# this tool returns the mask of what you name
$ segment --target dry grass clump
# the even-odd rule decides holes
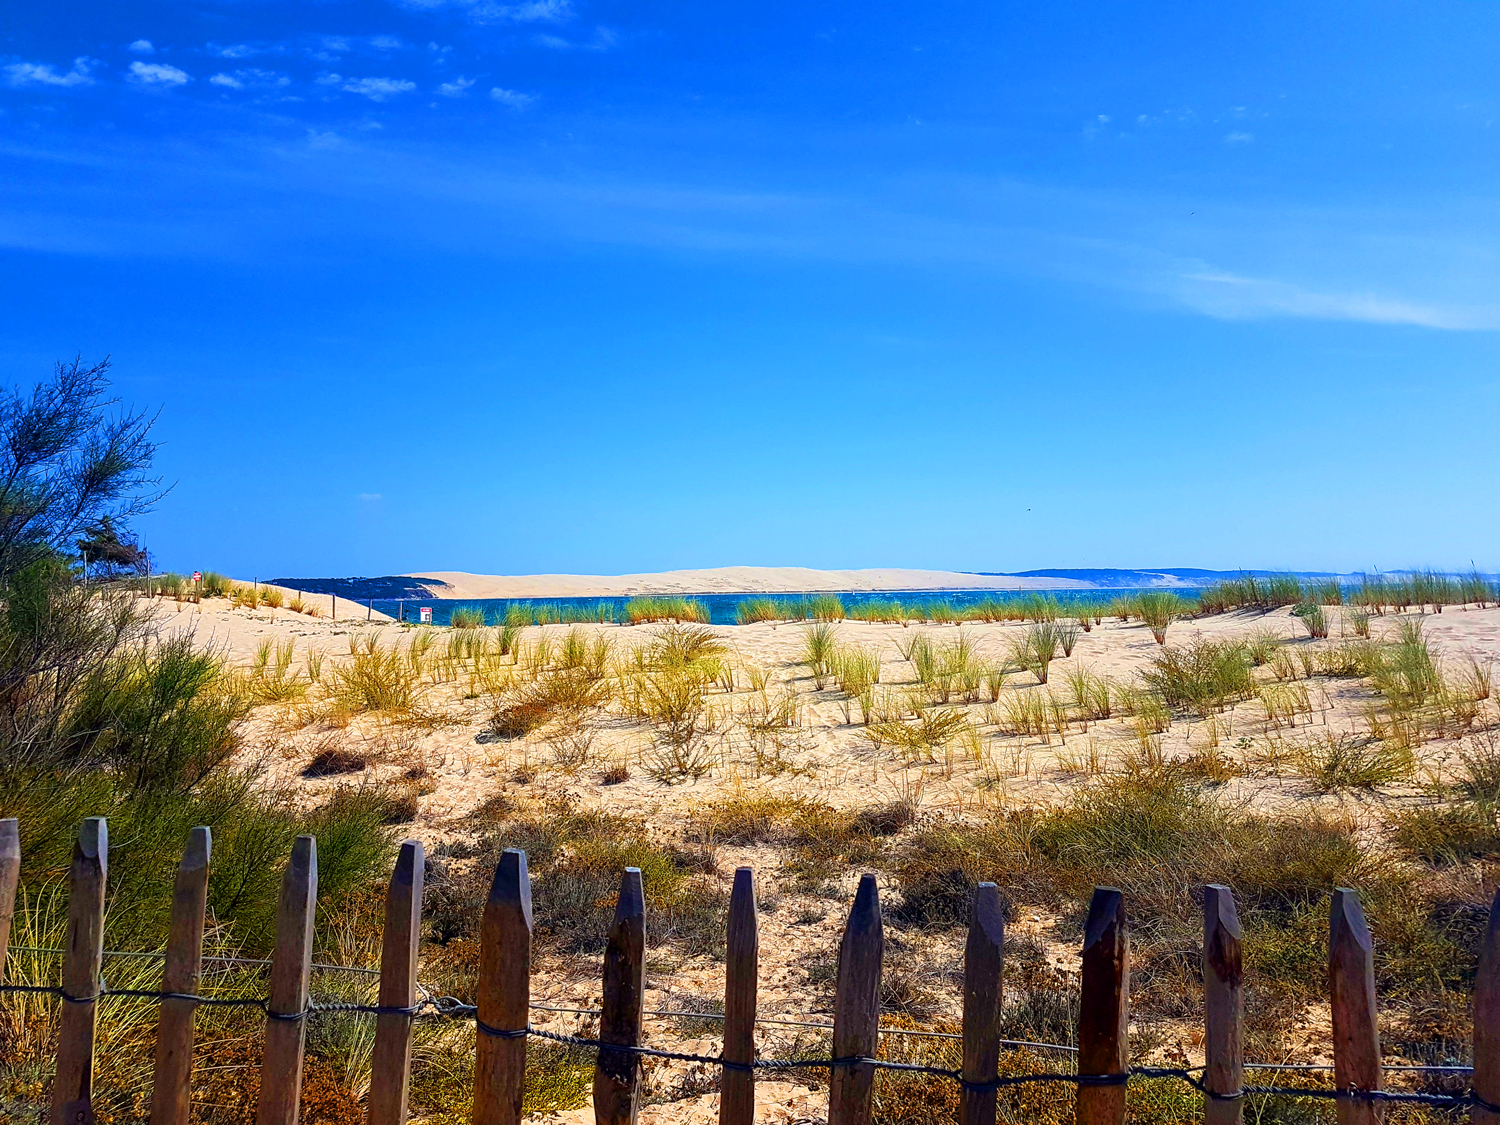
[[[1350,788],[1373,789],[1379,786],[1410,779],[1415,772],[1416,762],[1411,750],[1404,746],[1387,744],[1373,738],[1323,729],[1318,735],[1309,737],[1297,748],[1295,763],[1297,770],[1324,791]]]
[[[707,624],[711,618],[706,604],[695,599],[676,597],[637,597],[629,600],[621,610],[625,619],[631,625],[658,622],[693,623]]]
[[[317,752],[301,772],[303,777],[317,778],[361,771],[367,767],[367,761],[365,757],[345,748],[336,746],[326,746]]]
[[[1445,803],[1397,812],[1393,823],[1392,842],[1414,858],[1430,864],[1446,866],[1500,854],[1500,826],[1496,822],[1496,808],[1488,802],[1464,802],[1451,804]]]
[[[1329,625],[1327,616],[1321,605],[1314,602],[1305,602],[1295,607],[1293,615],[1301,620],[1310,638],[1315,639],[1327,639],[1329,632]]]
[[[471,605],[461,605],[451,609],[448,622],[449,626],[456,629],[472,628],[478,628],[485,625],[485,613],[482,607]]]
[[[511,669],[498,662],[506,654],[492,649],[482,641],[476,655],[476,686],[490,701],[489,733],[500,739],[522,738],[551,724],[548,739],[561,766],[571,773],[586,763],[593,739],[587,721],[607,706],[614,695],[608,667],[613,651],[608,637],[591,637],[576,627],[568,631],[555,649],[545,637],[524,651],[517,650],[517,665]],[[452,639],[461,640],[461,633],[455,632]],[[502,650],[507,638],[500,637]]]
[[[395,646],[381,646],[373,635],[359,645],[352,636],[349,660],[330,669],[326,676],[330,698],[347,713],[378,712],[401,714],[412,712],[416,702],[418,672]]]
[[[469,1106],[473,1099],[474,1069],[474,1032],[465,1030],[461,1035],[420,1047],[414,1054],[409,1098],[411,1115],[431,1125],[468,1125],[471,1118]],[[594,1052],[583,1048],[531,1039],[526,1042],[525,1074],[521,1111],[523,1116],[560,1113],[584,1106],[591,1091],[595,1066]]]
[[[1196,639],[1183,648],[1164,648],[1155,656],[1152,667],[1142,674],[1141,680],[1172,708],[1191,708],[1204,716],[1223,710],[1230,703],[1250,698],[1256,688],[1251,673],[1252,661],[1246,646],[1238,642],[1220,642]]]
[[[938,751],[946,747],[968,727],[968,719],[961,710],[935,707],[917,701],[913,706],[914,718],[909,721],[897,717],[879,719],[868,724],[865,733],[878,750],[888,745],[896,748],[906,762],[932,761]]]
[[[1150,629],[1154,638],[1159,645],[1165,645],[1166,633],[1172,621],[1191,612],[1195,608],[1193,604],[1174,594],[1163,592],[1149,592],[1138,595],[1134,600],[1133,611]]]
[[[1460,882],[1433,883],[1359,838],[1354,823],[1321,815],[1261,816],[1219,799],[1182,771],[1169,768],[1101,780],[1076,791],[1060,807],[1002,813],[981,821],[930,820],[898,844],[892,866],[901,897],[894,916],[922,925],[962,926],[976,882],[993,879],[1016,906],[1061,909],[1061,928],[1071,933],[1095,884],[1124,888],[1133,923],[1133,988],[1141,1020],[1181,1018],[1198,969],[1198,891],[1205,882],[1227,882],[1236,892],[1246,933],[1248,1031],[1260,1052],[1285,1051],[1300,1005],[1319,1000],[1326,958],[1327,895],[1335,885],[1360,888],[1376,939],[1378,980],[1387,1004],[1418,1013],[1470,989],[1474,950],[1483,921],[1483,887]],[[1494,822],[1481,812],[1447,815],[1435,811],[1399,818],[1394,838],[1411,854],[1450,863],[1495,847]]]
[[[865,808],[838,808],[822,800],[760,792],[751,794],[741,790],[694,807],[690,823],[692,836],[710,845],[729,844],[744,846],[769,843],[788,850],[785,868],[803,889],[818,889],[852,869],[878,862],[885,854],[888,841],[914,823],[917,814],[914,800],[899,799]]]
[[[520,847],[527,852],[528,866],[536,882],[533,897],[538,938],[565,953],[598,953],[603,949],[622,872],[627,865],[641,868],[647,905],[647,929],[653,945],[673,944],[692,954],[722,950],[725,900],[709,852],[662,842],[642,819],[579,807],[575,800],[561,799],[489,809],[494,825],[487,833],[480,861],[461,901],[446,908],[465,911],[461,920],[466,927],[476,927],[490,874],[503,847]]]
[[[1063,630],[1055,621],[1044,620],[1028,628],[1024,636],[1012,644],[1011,660],[1018,666],[1032,673],[1039,684],[1047,684],[1050,664],[1057,656],[1058,651],[1063,645]]]
[[[1113,684],[1107,679],[1083,668],[1076,668],[1068,673],[1067,679],[1072,698],[1072,706],[1076,715],[1085,722],[1106,720],[1111,717]]]
[[[878,1125],[950,1125],[959,1119],[959,1086],[950,1080],[918,1073],[884,1070],[876,1071],[873,1120]],[[1185,1084],[1166,1079],[1134,1079],[1126,1091],[1126,1119],[1134,1125],[1177,1125],[1202,1118],[1202,1096]],[[1060,1095],[1056,1084],[1039,1082],[1006,1086],[997,1091],[997,1117],[1000,1122],[1023,1122],[1027,1125],[1074,1125],[1074,1098]],[[881,1036],[878,1057],[894,1062],[959,1070],[963,1061],[960,1042],[913,1036]],[[1000,1051],[996,1074],[1002,1078],[1025,1074],[1054,1073],[1063,1068],[1057,1054],[1013,1049]],[[1045,1036],[1026,1028],[1005,1027],[1004,1037],[1043,1042],[1068,1042],[1074,1031],[1060,1038]],[[917,1026],[957,1034],[961,1025],[942,1023],[936,1025],[895,1017],[881,1020],[887,1026]]]
[[[910,917],[956,925],[964,922],[973,886],[983,878],[998,882],[1015,901],[1076,907],[1096,882],[1117,885],[1137,896],[1137,908],[1180,914],[1191,910],[1191,889],[1211,880],[1231,883],[1248,906],[1277,907],[1315,899],[1336,885],[1352,885],[1379,872],[1379,865],[1358,844],[1348,824],[1305,818],[1286,820],[1248,815],[1220,803],[1199,785],[1171,771],[1114,777],[1078,789],[1062,807],[1004,813],[978,825],[937,820],[905,842],[895,873]]]
[[[303,679],[300,670],[293,670],[296,642],[292,639],[277,643],[273,646],[270,639],[265,639],[258,647],[249,672],[243,681],[245,690],[256,703],[269,703],[288,702],[307,696],[310,681]]]
[[[703,776],[715,763],[707,738],[718,730],[722,716],[709,709],[706,697],[715,687],[732,688],[733,674],[727,647],[710,628],[673,623],[656,633],[647,645],[632,649],[617,673],[625,712],[653,727],[653,748],[644,764],[651,777],[668,784]]]
[[[822,691],[833,670],[832,666],[837,650],[837,632],[835,626],[828,622],[820,622],[805,629],[803,636],[803,651],[800,663],[804,665],[814,680],[817,690]]]

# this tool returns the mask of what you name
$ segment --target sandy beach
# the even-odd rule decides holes
[[[1034,590],[1086,589],[1089,584],[1071,579],[999,576],[936,570],[885,568],[849,570],[821,570],[797,567],[728,566],[718,568],[609,576],[556,574],[501,576],[449,571],[422,572],[410,576],[443,584],[434,588],[435,596],[459,599],[589,597],[723,593],[793,593],[839,591]]]
[[[336,619],[206,601],[199,605],[162,602],[161,626],[218,648],[249,677],[262,676],[269,649],[287,644],[289,675],[310,681],[311,653],[322,670],[294,699],[259,706],[247,723],[242,760],[311,805],[352,784],[419,794],[406,831],[437,853],[463,854],[482,827],[475,813],[497,799],[541,805],[558,800],[639,819],[662,839],[703,845],[703,814],[720,802],[765,794],[853,810],[901,805],[921,819],[969,820],[1064,803],[1083,786],[1154,761],[1222,763],[1215,792],[1230,806],[1266,814],[1343,818],[1357,835],[1377,837],[1402,809],[1427,805],[1430,787],[1494,730],[1493,702],[1480,700],[1470,728],[1422,743],[1410,774],[1377,785],[1335,788],[1315,784],[1295,762],[1320,740],[1366,737],[1379,698],[1361,678],[1297,672],[1353,637],[1357,613],[1347,607],[1329,607],[1329,640],[1314,640],[1288,608],[1186,619],[1169,626],[1169,648],[1268,638],[1281,655],[1254,671],[1259,693],[1211,714],[1176,712],[1153,734],[1118,709],[1111,718],[1065,720],[1041,732],[1017,733],[1010,715],[1018,698],[1046,699],[1065,710],[1071,674],[1085,672],[1124,694],[1154,667],[1163,650],[1139,621],[1102,620],[1077,634],[1071,656],[1057,656],[1045,685],[1029,670],[1006,674],[995,698],[955,695],[937,709],[962,717],[951,739],[910,754],[878,738],[833,678],[815,676],[804,659],[812,624],[777,622],[701,629],[724,648],[723,668],[705,689],[701,773],[670,777],[659,770],[663,732],[632,714],[626,689],[580,718],[496,738],[494,718],[526,681],[548,675],[537,651],[557,652],[570,635],[600,646],[623,686],[633,653],[656,644],[671,625],[531,626],[514,639],[521,653],[497,661],[498,682],[451,654],[456,631],[398,625],[353,603]],[[750,845],[708,841],[715,877],[726,886],[737,864],[753,864],[776,907],[762,918],[762,1014],[828,1020],[828,993],[808,977],[835,949],[858,867],[845,870],[821,891],[786,875],[787,850],[770,842]],[[458,597],[751,589],[915,588],[918,579],[951,585],[964,576],[905,571],[822,572],[738,569],[602,579],[563,576],[502,579],[443,572]],[[874,696],[900,711],[921,693],[918,666],[905,656],[917,634],[942,652],[963,638],[979,665],[1003,667],[1031,626],[1025,623],[937,625],[840,622],[827,625],[838,645],[874,654],[880,669]],[[356,649],[413,653],[428,637],[412,713],[339,712],[317,703]],[[1443,613],[1374,616],[1368,624],[1374,641],[1393,641],[1403,621],[1414,621],[1451,672],[1500,661],[1500,608],[1449,607]],[[961,933],[946,931],[907,936],[892,964],[922,983],[924,1023],[955,1025],[960,997],[950,982],[961,960]],[[712,1001],[723,989],[723,962],[664,953],[657,971],[648,974],[648,1008]],[[1031,910],[1013,919],[1012,934],[1064,978],[1077,970],[1076,936],[1060,912]],[[542,958],[533,999],[583,1007],[598,1004],[597,965]],[[767,1082],[760,1086],[761,1121],[820,1121],[823,1093],[797,1083]],[[642,1112],[644,1122],[712,1121],[718,1096],[710,1092],[667,1098]],[[313,756],[345,750],[359,765],[334,776],[306,777]],[[781,700],[795,718],[768,743],[754,723]],[[657,1024],[650,1039],[690,1049],[713,1047]],[[669,1066],[653,1069],[653,1088],[663,1092],[686,1079]],[[789,1050],[789,1041],[767,1028],[762,1051]],[[1327,1018],[1314,1004],[1300,1017],[1314,1030]],[[568,1123],[592,1120],[588,1105],[561,1115]],[[541,1025],[568,1031],[571,1017],[541,1017]],[[1295,698],[1287,714],[1275,714],[1281,698]],[[888,871],[880,870],[881,886],[896,895]]]

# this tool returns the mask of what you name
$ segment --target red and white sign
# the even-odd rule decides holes
[[[432,624],[432,607],[428,606],[423,606],[419,608],[419,623],[424,624]]]
[[[192,581],[197,582],[202,582],[202,573],[198,571],[194,571],[192,575]]]

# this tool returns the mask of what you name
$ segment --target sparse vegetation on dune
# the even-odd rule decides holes
[[[1193,611],[1193,604],[1173,593],[1161,592],[1149,592],[1134,598],[1132,610],[1150,630],[1158,645],[1165,645],[1166,633],[1172,621]]]
[[[642,597],[629,599],[622,611],[625,622],[634,625],[657,622],[708,623],[710,616],[707,607],[697,599],[674,597]]]
[[[1076,1024],[1077,986],[1055,953],[1076,943],[1082,907],[1098,882],[1126,890],[1134,936],[1132,1057],[1144,1062],[1194,1055],[1183,1032],[1199,982],[1197,889],[1208,880],[1234,887],[1246,929],[1247,1053],[1304,1062],[1319,1031],[1326,898],[1333,886],[1358,886],[1370,911],[1390,1058],[1417,1062],[1459,1054],[1488,870],[1500,857],[1500,711],[1467,614],[1425,619],[1434,607],[1494,602],[1483,579],[1420,575],[1361,592],[1279,575],[1225,584],[1200,605],[1166,590],[1098,597],[746,598],[738,616],[758,629],[711,627],[695,598],[634,598],[624,610],[531,602],[489,622],[479,606],[455,605],[448,628],[277,620],[207,607],[245,630],[232,660],[152,637],[141,614],[176,610],[112,587],[86,603],[69,580],[19,572],[7,580],[0,665],[12,746],[48,748],[0,757],[0,812],[27,819],[26,901],[57,910],[55,883],[78,816],[104,810],[123,838],[110,941],[150,947],[162,938],[170,866],[191,823],[216,825],[216,951],[265,951],[278,868],[292,832],[315,829],[324,857],[319,949],[366,966],[375,960],[376,900],[393,830],[434,836],[420,975],[425,987],[472,1000],[482,902],[500,848],[525,847],[535,882],[538,975],[560,1002],[588,992],[579,974],[600,952],[622,866],[645,874],[652,989],[674,988],[672,1010],[703,1013],[721,956],[728,868],[750,861],[761,875],[765,968],[822,990],[851,876],[869,868],[886,878],[887,959],[882,1021],[957,1028],[957,996],[941,975],[954,960],[976,882],[998,881],[1018,924],[1007,940],[1007,1035],[1066,1042]],[[472,1033],[422,1029],[412,1096],[414,1112],[449,1125],[471,1091]],[[368,1033],[336,1017],[309,1039],[310,1068],[339,1125],[360,1117]],[[876,1101],[880,1121],[952,1121],[954,1092],[919,1078],[881,1076]],[[576,1108],[586,1097],[592,1059],[563,1051],[534,1059],[527,1108]],[[66,707],[46,713],[29,644],[39,622],[103,656],[61,667]],[[1130,1095],[1142,1121],[1194,1120],[1199,1101],[1145,1086]],[[1004,1094],[1016,1119],[1065,1122],[1053,1099],[1021,1089]],[[939,1062],[948,1045],[888,1038],[881,1050],[890,1058]],[[209,1038],[202,1058],[226,1072],[250,1069],[232,1047]],[[112,1098],[142,1079],[104,1067]],[[210,1012],[205,1027],[251,1036],[230,1017]],[[248,1125],[232,1098],[212,1125]],[[706,1034],[684,1020],[652,1034]],[[0,1000],[0,1037],[19,1009]],[[1043,1065],[1018,1052],[1001,1069]],[[47,1015],[27,1032],[45,1043]],[[267,604],[245,586],[239,604]]]

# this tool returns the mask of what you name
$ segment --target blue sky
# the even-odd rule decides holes
[[[160,565],[255,574],[378,574],[420,569],[611,572],[738,564],[1013,570],[1047,566],[1392,567],[1419,564],[1500,568],[1500,523],[1493,518],[1500,331],[1500,9],[1492,4],[690,4],[467,0],[45,4],[18,0],[0,32],[0,358],[8,382],[32,382],[58,357],[112,355],[123,396],[160,409],[161,468],[175,490],[140,526]]]

